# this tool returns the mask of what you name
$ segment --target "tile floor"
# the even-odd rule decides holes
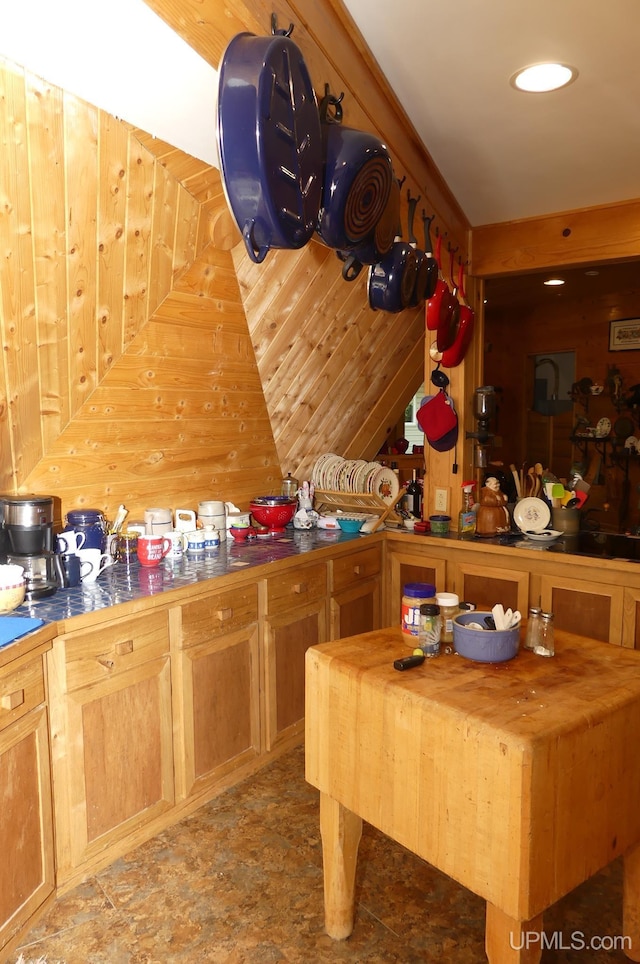
[[[480,964],[483,960],[484,904],[481,900],[366,825],[360,845],[357,884],[357,920],[350,940],[336,943],[324,933],[321,849],[318,825],[318,793],[304,781],[304,751],[299,747],[76,888],[58,901],[11,959],[26,964],[44,959],[50,964],[182,964],[205,962],[245,964],[342,962]],[[578,962],[582,964],[614,964],[628,960],[621,951],[578,950],[573,936],[578,931],[583,939],[621,934],[621,869],[618,861],[557,904],[545,916],[546,933],[553,946],[543,950],[542,962]]]

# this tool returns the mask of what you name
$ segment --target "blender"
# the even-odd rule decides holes
[[[0,507],[2,514],[2,554],[8,564],[19,564],[23,568],[26,588],[25,599],[30,600],[53,594],[63,582],[60,557],[54,552],[54,498],[48,496],[26,495],[24,496],[0,496]]]

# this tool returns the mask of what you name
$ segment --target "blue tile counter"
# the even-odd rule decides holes
[[[95,582],[68,589],[60,589],[53,595],[25,603],[15,611],[15,615],[38,617],[48,622],[62,621],[121,604],[192,586],[196,583],[238,573],[246,569],[307,554],[316,550],[371,539],[371,535],[353,534],[330,530],[288,530],[284,533],[264,539],[255,539],[248,543],[236,543],[230,540],[210,552],[186,556],[174,562],[166,559],[156,567],[142,567],[136,560],[129,564],[118,562],[104,571]]]

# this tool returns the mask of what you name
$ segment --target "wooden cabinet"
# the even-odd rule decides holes
[[[382,553],[381,544],[335,557],[330,561],[331,581],[330,614],[332,639],[342,638],[380,628],[381,622],[381,583]]]
[[[556,628],[574,632],[592,639],[619,645],[623,642],[622,638],[624,589],[622,586],[607,585],[597,581],[595,572],[592,579],[554,575],[541,577],[541,602],[543,609],[554,613],[554,623]]]
[[[123,618],[57,637],[49,654],[53,775],[56,804],[56,848],[59,886],[65,889],[77,882],[88,869],[96,870],[153,833],[153,820],[174,806],[174,788],[168,612],[153,609],[140,616]]]
[[[3,959],[16,944],[23,928],[53,900],[55,884],[52,802],[45,681],[42,651],[25,654],[0,668],[0,855],[0,952]]]
[[[191,795],[206,793],[258,758],[261,751],[261,716],[258,599],[258,587],[254,582],[232,586],[223,592],[212,592],[183,606],[175,612],[177,642],[173,662],[174,731],[176,735],[176,790],[178,799]]]
[[[409,537],[387,544],[387,574],[385,600],[386,626],[401,625],[403,586],[408,583],[420,582],[434,585],[437,591],[444,591],[447,587],[447,552],[444,547],[437,546],[420,541],[415,537]]]
[[[474,602],[479,610],[490,610],[499,601],[506,609],[519,610],[524,616],[528,612],[530,574],[509,564],[508,557],[496,556],[467,558],[457,553],[450,567],[450,582],[459,599]]]
[[[264,623],[264,684],[265,696],[264,719],[264,738],[266,751],[292,744],[302,738],[304,728],[305,698],[305,656],[308,646],[327,641],[327,578],[326,563],[322,562],[285,570],[266,578],[266,617]]]

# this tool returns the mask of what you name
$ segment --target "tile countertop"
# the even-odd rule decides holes
[[[104,571],[95,582],[68,589],[58,589],[53,595],[25,602],[13,614],[37,617],[49,622],[60,621],[145,597],[192,585],[197,582],[235,573],[245,568],[302,555],[320,548],[366,539],[368,535],[323,529],[301,530],[287,529],[284,533],[242,544],[228,541],[210,552],[184,556],[176,561],[164,560],[158,567],[143,567],[136,560],[129,564],[118,562]]]

